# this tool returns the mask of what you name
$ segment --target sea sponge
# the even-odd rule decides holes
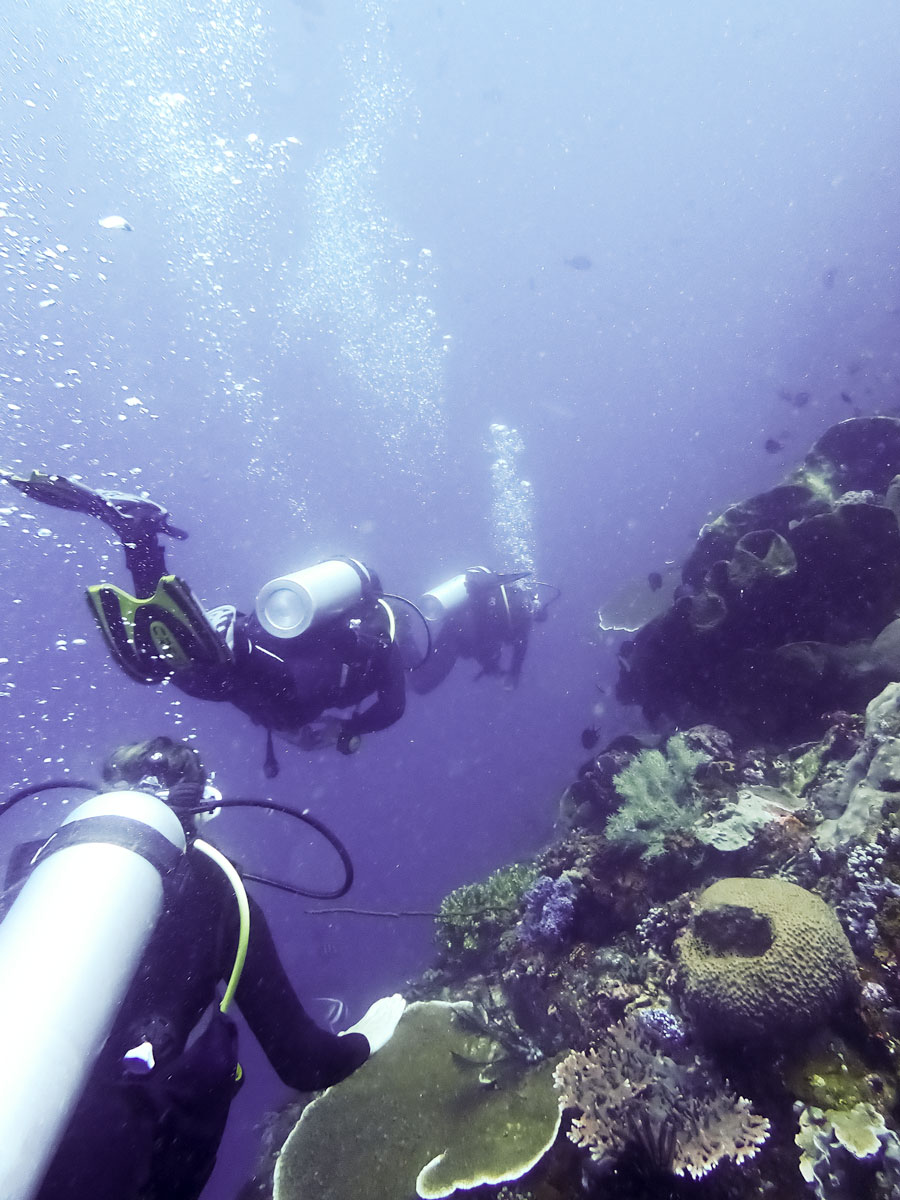
[[[858,986],[855,960],[847,938],[835,914],[819,896],[782,879],[726,878],[710,886],[698,897],[688,929],[677,942],[680,985],[685,1005],[708,1040],[776,1039],[800,1035],[821,1024]]]

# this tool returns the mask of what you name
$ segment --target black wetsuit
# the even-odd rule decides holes
[[[183,669],[174,674],[172,684],[195,698],[230,702],[267,730],[293,731],[316,720],[325,710],[355,707],[374,694],[376,698],[368,707],[342,720],[342,732],[347,736],[379,731],[395,723],[405,712],[405,676],[400,652],[384,633],[384,610],[370,600],[338,618],[292,639],[279,639],[265,632],[255,616],[242,614],[229,607],[211,611],[210,620],[231,645],[234,660],[230,664]]]
[[[319,718],[326,710],[356,707],[373,694],[376,698],[368,708],[342,720],[341,730],[345,738],[382,730],[397,722],[405,711],[405,679],[401,653],[386,635],[386,611],[377,603],[378,583],[376,576],[370,596],[340,616],[293,639],[276,638],[265,631],[256,618],[226,605],[211,611],[211,621],[232,649],[233,661],[227,664],[203,665],[174,672],[172,684],[196,699],[229,702],[267,729],[293,732]],[[164,551],[154,530],[130,540],[128,534],[119,534],[138,597],[151,595],[166,569]]]
[[[469,599],[458,614],[449,616],[442,624],[429,657],[423,665],[410,676],[411,685],[418,694],[427,694],[447,678],[458,658],[474,659],[480,667],[480,674],[505,676],[514,687],[518,684],[527,649],[532,621],[533,605],[529,593],[512,583],[501,588],[500,577],[490,572],[472,571],[467,573],[466,585]],[[505,668],[501,665],[504,646],[511,646],[509,665]]]
[[[372,695],[377,698],[367,709],[342,720],[341,733],[344,738],[387,728],[404,714],[405,684],[401,653],[386,635],[387,613],[377,602],[380,586],[375,575],[369,575],[366,598],[353,610],[295,639],[278,639],[265,632],[254,617],[239,613],[230,606],[214,610],[214,622],[233,651],[232,663],[202,665],[173,672],[173,684],[198,699],[229,701],[270,731],[297,732],[330,709],[356,708]],[[162,576],[168,574],[161,534],[185,539],[188,533],[171,526],[166,510],[149,501],[119,492],[98,492],[66,477],[36,473],[27,479],[2,473],[19,491],[53,507],[85,513],[107,523],[119,537],[138,599],[153,596]]]
[[[198,851],[190,850],[166,882],[166,908],[38,1196],[39,1200],[193,1200],[199,1195],[213,1167],[232,1098],[236,1092],[237,1037],[233,1022],[215,1009],[208,1027],[185,1048],[188,1036],[213,1003],[219,983],[230,975],[238,939],[237,905],[232,889],[219,867]],[[365,1036],[354,1033],[339,1037],[318,1027],[303,1009],[282,967],[261,909],[251,898],[249,948],[235,1001],[276,1072],[286,1085],[305,1092],[341,1081],[367,1059],[370,1050]],[[146,1077],[131,1077],[123,1066],[123,1055],[146,1039],[152,1042],[156,1066]]]

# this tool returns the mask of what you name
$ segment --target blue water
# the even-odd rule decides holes
[[[3,465],[81,473],[89,484],[148,490],[192,536],[169,559],[205,601],[248,605],[264,580],[332,552],[371,562],[389,589],[413,595],[475,561],[511,568],[526,560],[565,593],[533,640],[522,684],[513,694],[465,667],[351,759],[281,749],[282,774],[270,789],[262,774],[263,736],[238,713],[130,682],[107,659],[80,593],[90,582],[125,579],[119,549],[99,524],[4,495],[0,681],[7,788],[59,774],[90,775],[115,743],[162,733],[193,739],[226,794],[271,795],[312,808],[346,839],[359,871],[350,902],[359,907],[433,909],[447,890],[537,849],[551,837],[557,799],[582,757],[579,730],[599,720],[607,737],[638,722],[612,703],[616,641],[599,634],[597,609],[624,585],[680,559],[711,512],[776,482],[828,425],[852,414],[892,411],[898,400],[898,8],[881,0],[860,11],[841,2],[753,5],[443,0],[276,0],[260,9],[245,0],[38,0],[4,7],[0,161],[0,413]],[[309,914],[303,901],[267,895],[268,913],[301,996],[340,996],[354,1015],[429,964],[429,921]],[[249,1081],[236,1104],[209,1200],[231,1198],[255,1156],[258,1120],[285,1092],[245,1034],[241,1048]],[[321,857],[271,819],[222,819],[220,840],[236,857],[299,876],[324,870]],[[10,815],[3,846],[56,824],[59,800]],[[123,215],[131,231],[101,228],[108,215]]]

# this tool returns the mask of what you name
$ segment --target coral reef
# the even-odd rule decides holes
[[[582,764],[564,794],[555,840],[535,856],[449,894],[436,921],[438,958],[405,992],[429,1003],[412,1007],[392,1042],[358,1073],[307,1107],[279,1159],[279,1199],[360,1195],[395,1200],[455,1190],[476,1200],[839,1200],[895,1200],[900,1193],[900,529],[900,420],[868,417],[830,429],[781,486],[733,507],[701,531],[670,610],[644,627],[624,650],[618,693],[656,722],[656,731],[618,737]],[[412,1034],[419,1011],[440,999],[443,1015],[421,1044]],[[519,1101],[540,1108],[539,1129],[519,1139]],[[563,1103],[575,1110],[569,1138],[559,1131],[553,1068]],[[348,1153],[345,1168],[328,1149],[338,1140]]]
[[[877,841],[867,844],[856,844],[847,856],[844,870],[839,877],[840,890],[832,902],[855,953],[861,958],[871,959],[880,934],[876,919],[886,908],[888,901],[900,899],[900,885],[885,875],[886,849]]]
[[[535,867],[529,864],[513,864],[494,872],[483,882],[464,885],[450,893],[442,902],[438,919],[438,938],[445,961],[476,962],[497,945],[502,935],[512,929],[517,922],[523,893],[533,885],[538,873]]]
[[[877,821],[889,796],[897,791],[900,781],[900,684],[891,683],[866,706],[864,736],[840,779],[834,781],[830,788],[819,788],[817,799],[827,819],[820,824],[816,832],[816,839],[820,846],[830,849],[845,845],[861,837],[872,823]]]
[[[570,938],[575,922],[575,905],[576,889],[572,878],[568,874],[555,879],[541,874],[535,882],[522,896],[523,917],[518,928],[518,935],[524,944],[530,946],[538,945],[549,946],[560,945]]]
[[[883,1070],[876,1069],[862,1058],[858,1052],[840,1036],[820,1037],[814,1039],[809,1048],[808,1054],[802,1057],[793,1057],[784,1075],[785,1081],[792,1095],[805,1104],[825,1110],[848,1110],[861,1103],[875,1106],[883,1115],[888,1114],[896,1102],[897,1091],[893,1078]]]
[[[564,1106],[579,1108],[581,1115],[573,1119],[568,1135],[577,1145],[587,1148],[596,1163],[611,1165],[635,1140],[640,1140],[657,1167],[665,1167],[677,1175],[704,1176],[726,1158],[740,1162],[755,1155],[768,1136],[769,1120],[753,1112],[749,1102],[732,1093],[710,1062],[689,1051],[672,1036],[665,1038],[668,1053],[652,1042],[653,1024],[630,1020],[609,1028],[601,1042],[587,1053],[573,1052],[557,1066],[554,1076]]]
[[[849,1110],[824,1110],[798,1104],[799,1130],[795,1139],[800,1152],[800,1171],[805,1181],[811,1185],[818,1200],[844,1200],[849,1196],[859,1196],[870,1190],[875,1172],[879,1171],[888,1196],[896,1196],[900,1190],[900,1139],[894,1131],[888,1129],[880,1113],[869,1104],[859,1103]]]
[[[851,995],[856,984],[856,968],[852,950],[836,916],[819,896],[782,879],[722,879],[704,891],[696,902],[692,919],[677,944],[680,993],[689,1012],[710,1040],[768,1039],[781,1041],[818,1027]]]

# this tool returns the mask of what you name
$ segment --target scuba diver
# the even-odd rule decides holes
[[[501,676],[507,689],[517,688],[526,654],[532,623],[546,621],[549,606],[559,593],[547,602],[541,602],[536,589],[541,584],[525,585],[529,572],[497,574],[482,565],[467,570],[422,596],[418,607],[436,631],[433,635],[431,652],[425,662],[410,678],[411,687],[419,694],[427,694],[445,680],[459,658],[475,659],[481,669],[476,678],[486,675]],[[504,650],[510,650],[504,662]]]
[[[390,1039],[406,1004],[401,996],[384,997],[342,1035],[323,1030],[306,1014],[285,972],[261,908],[246,893],[241,875],[218,850],[196,834],[195,813],[214,817],[217,807],[256,805],[287,812],[324,833],[341,857],[345,870],[344,885],[326,892],[304,891],[279,881],[261,880],[300,894],[333,897],[345,894],[352,881],[352,865],[340,841],[315,819],[270,801],[224,800],[210,785],[196,750],[161,737],[117,749],[105,764],[103,790],[76,808],[48,840],[22,847],[9,867],[14,879],[3,899],[6,913],[0,925],[0,1049],[5,1073],[0,1105],[0,1195],[29,1200],[196,1200],[212,1171],[232,1100],[241,1082],[236,1028],[228,1010],[234,1000],[282,1082],[299,1091],[321,1090],[347,1077]],[[27,796],[61,786],[95,790],[92,784],[62,780],[20,790],[0,806],[0,813]]]
[[[396,620],[375,573],[354,559],[337,557],[270,582],[258,594],[255,613],[247,615],[226,604],[205,612],[182,579],[167,573],[162,534],[181,540],[189,535],[171,524],[167,510],[153,501],[117,491],[96,491],[66,477],[35,472],[24,478],[0,469],[0,477],[22,493],[45,504],[94,516],[110,526],[121,542],[136,592],[134,596],[113,585],[92,585],[87,592],[88,603],[116,661],[135,680],[152,685],[170,676],[174,686],[197,699],[230,702],[267,730],[266,776],[279,773],[272,743],[272,730],[309,751],[333,744],[342,754],[355,753],[363,734],[387,729],[405,713],[404,656],[396,640]],[[355,710],[348,716],[330,715],[327,710]],[[372,695],[376,696],[366,709],[360,706]]]

